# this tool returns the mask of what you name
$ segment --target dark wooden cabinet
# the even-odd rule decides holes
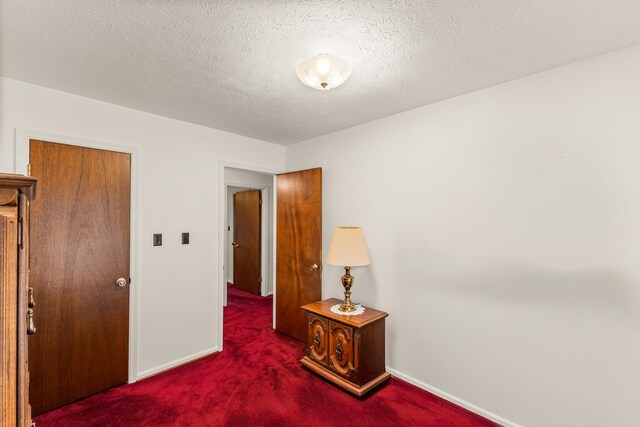
[[[308,343],[306,353],[301,361],[304,366],[339,386],[356,395],[361,396],[389,378],[385,364],[385,320],[387,313],[366,307],[363,314],[355,316],[344,316],[331,312],[331,307],[343,301],[336,299],[329,299],[301,306],[307,312],[308,326]]]
[[[0,370],[2,375],[0,379],[0,394],[2,409],[0,416],[0,426],[16,426],[23,427],[31,425],[31,408],[29,402],[29,383],[27,334],[36,333],[33,321],[34,299],[28,283],[28,250],[29,246],[28,231],[28,217],[29,201],[34,197],[36,182],[34,178],[16,175],[0,174]]]

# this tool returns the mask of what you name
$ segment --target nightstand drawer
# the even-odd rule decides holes
[[[316,362],[328,366],[328,336],[327,332],[328,328],[328,320],[325,318],[317,316],[313,314],[308,314],[308,326],[309,332],[308,341],[307,356]]]
[[[335,322],[329,320],[329,367],[338,374],[346,378],[350,379],[354,371],[353,330],[351,327]]]

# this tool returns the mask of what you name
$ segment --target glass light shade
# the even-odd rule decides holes
[[[306,85],[319,90],[328,90],[339,86],[346,81],[351,72],[351,68],[348,62],[338,57],[327,54],[319,54],[300,63],[296,68],[296,72],[301,81]]]
[[[360,227],[336,227],[334,233],[329,249],[326,262],[331,265],[346,266],[350,267],[368,265],[370,264],[370,256],[364,234]]]

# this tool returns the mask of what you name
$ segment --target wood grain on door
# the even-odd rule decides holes
[[[276,330],[305,342],[308,333],[306,313],[299,307],[306,304],[321,300],[322,270],[322,168],[317,168],[277,175],[277,206],[276,317]]]
[[[29,142],[32,175],[39,178],[40,197],[32,204],[31,229],[31,284],[38,298],[38,333],[30,338],[29,363],[31,370],[31,391],[33,411],[36,415],[126,382],[128,377],[130,225],[130,154],[33,140]],[[115,283],[121,277],[125,282]]]
[[[234,193],[234,213],[233,270],[234,286],[238,289],[259,295],[261,291],[261,190],[251,190]]]

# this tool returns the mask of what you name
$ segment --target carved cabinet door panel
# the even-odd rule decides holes
[[[328,353],[327,348],[328,344],[327,323],[327,319],[310,314],[308,315],[309,322],[309,346],[307,352],[308,356],[315,361],[325,365],[328,363]]]
[[[337,373],[347,378],[351,378],[353,371],[353,328],[335,322],[329,321],[329,366]]]

